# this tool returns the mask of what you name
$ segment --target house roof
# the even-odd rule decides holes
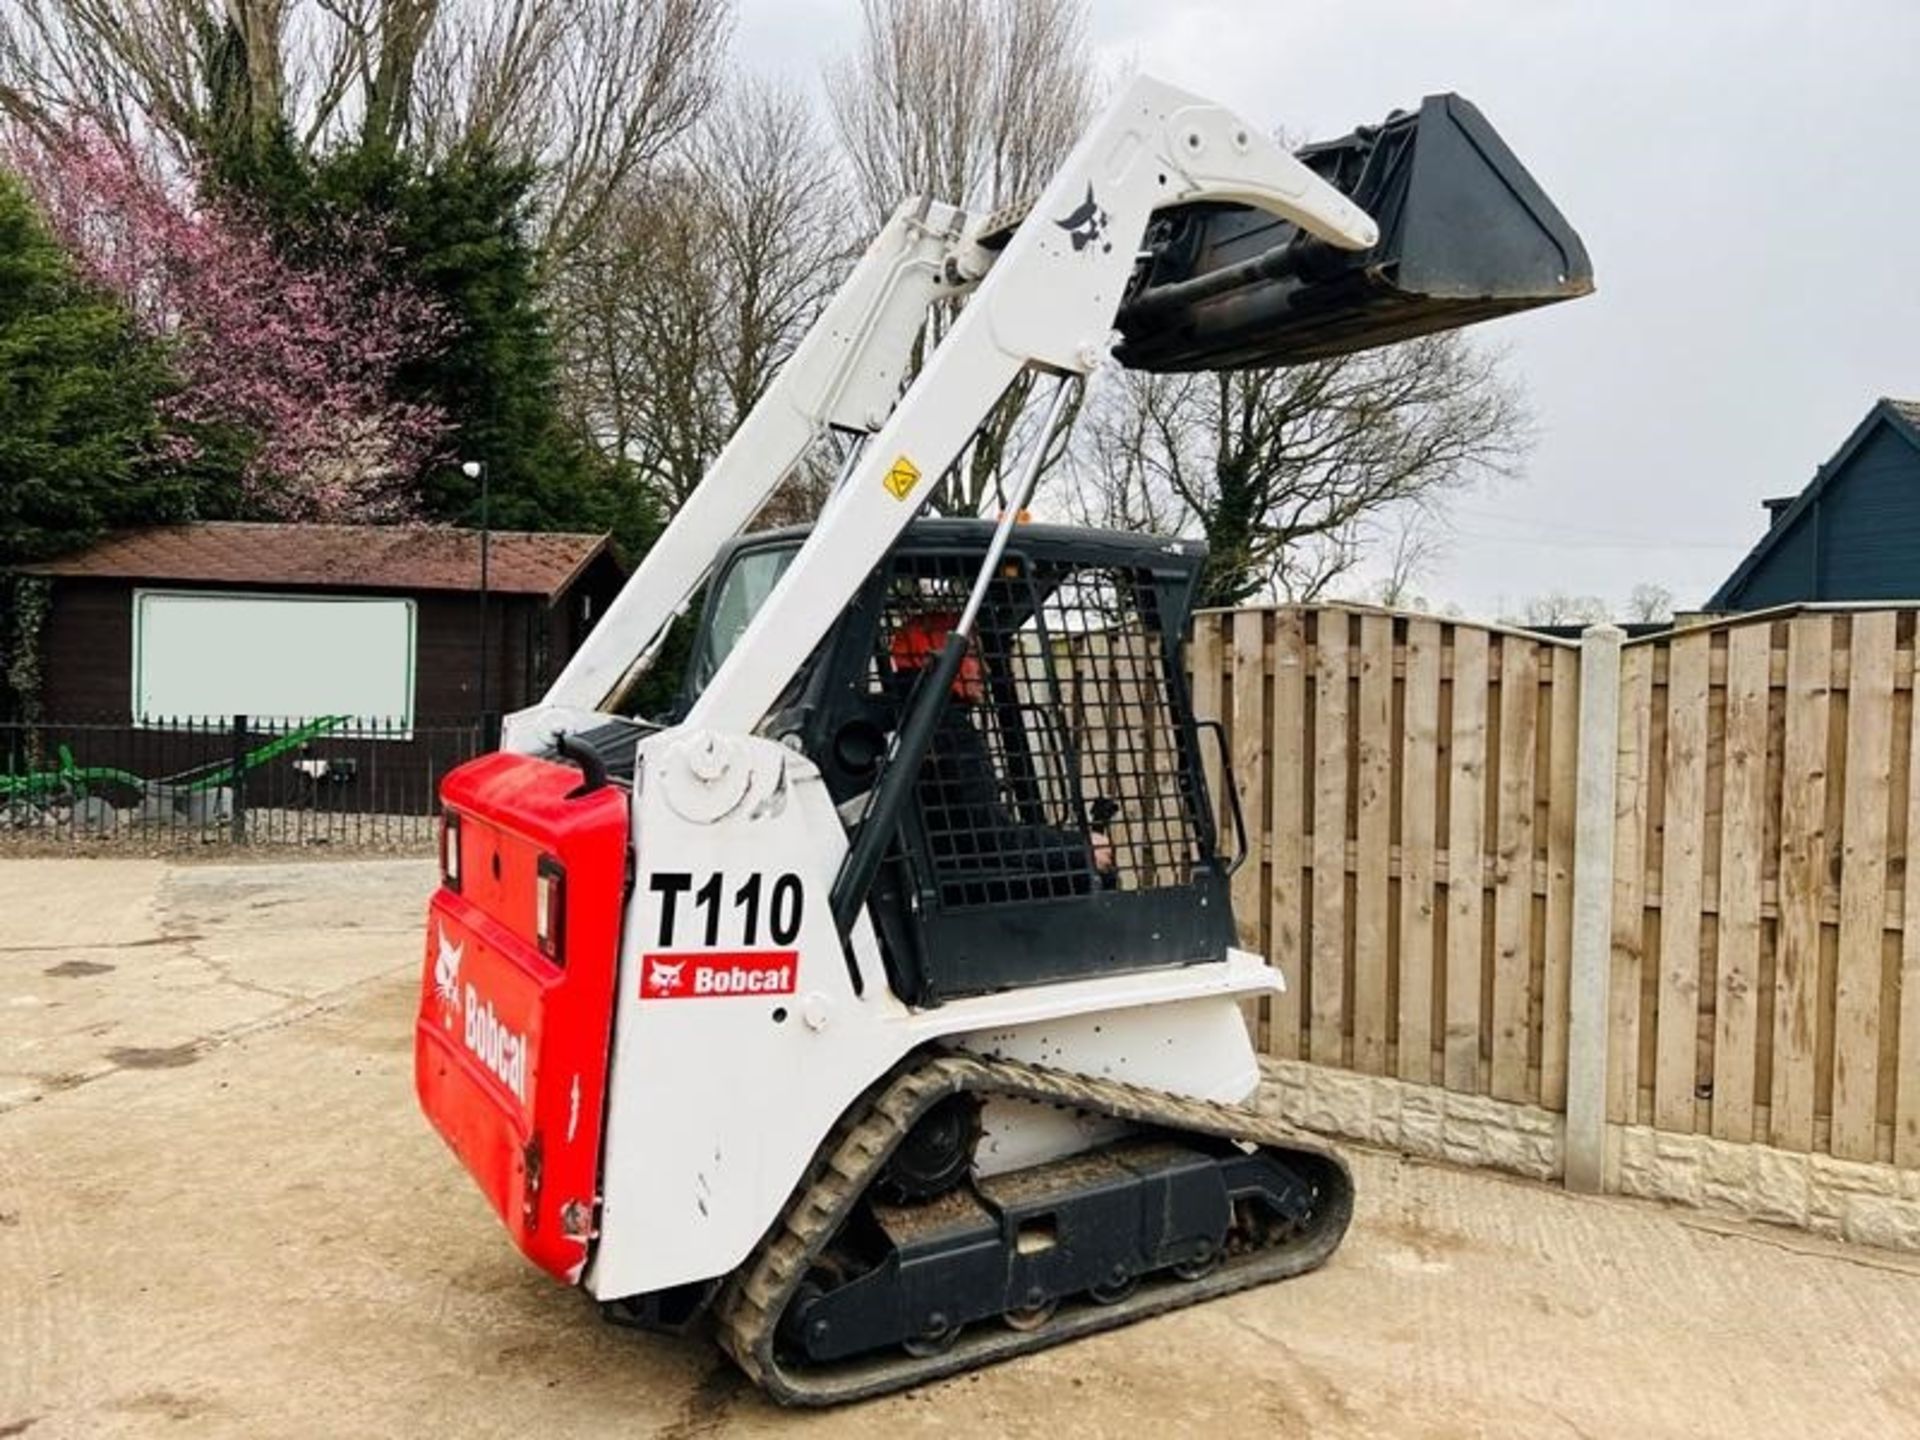
[[[1771,526],[1702,608],[1709,612],[1733,608],[1733,599],[1751,575],[1796,526],[1832,481],[1844,471],[1853,454],[1884,422],[1920,450],[1920,402],[1881,396],[1832,458],[1817,468],[1813,478],[1792,502],[1781,509],[1773,509]],[[1777,502],[1767,501],[1770,508]]]
[[[195,583],[421,591],[478,591],[481,532],[447,527],[204,522],[121,532],[71,555],[20,568],[40,575]],[[488,589],[500,593],[558,597],[610,543],[607,534],[489,532]]]

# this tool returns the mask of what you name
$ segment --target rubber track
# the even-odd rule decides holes
[[[735,1274],[716,1302],[717,1340],[749,1377],[780,1403],[815,1406],[858,1400],[912,1386],[1315,1268],[1336,1249],[1352,1216],[1350,1171],[1330,1146],[1248,1110],[1001,1059],[946,1053],[925,1060],[881,1083],[832,1136],[776,1227]],[[1330,1166],[1338,1182],[1324,1180],[1312,1228],[1268,1249],[1234,1255],[1208,1277],[1185,1282],[1166,1274],[1144,1278],[1131,1298],[1112,1305],[1068,1302],[1039,1330],[1022,1333],[985,1321],[963,1333],[950,1350],[923,1360],[890,1351],[815,1368],[784,1368],[775,1356],[776,1329],[782,1313],[799,1288],[814,1257],[829,1244],[887,1158],[918,1117],[944,1097],[961,1091],[1061,1106],[1173,1131],[1241,1141],[1317,1159]]]

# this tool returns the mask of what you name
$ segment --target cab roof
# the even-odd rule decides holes
[[[1208,555],[1203,540],[1024,521],[1015,527],[1008,548],[1019,553],[1047,559],[1191,573],[1199,570]],[[984,553],[998,522],[989,519],[937,517],[913,520],[896,544],[895,551]],[[778,547],[802,542],[812,531],[811,525],[797,525],[744,534],[727,543],[716,559],[716,569],[722,568],[738,552],[747,548]]]

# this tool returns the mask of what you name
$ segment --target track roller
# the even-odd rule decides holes
[[[1339,1157],[1319,1142],[1245,1110],[1013,1062],[938,1053],[901,1069],[844,1120],[770,1236],[728,1284],[716,1306],[720,1342],[752,1378],[783,1403],[830,1404],[884,1393],[1314,1268],[1338,1246],[1351,1214],[1351,1183]],[[963,1135],[970,1152],[981,1102],[993,1096],[1049,1104],[1129,1122],[1135,1132],[1101,1148],[985,1179],[953,1178],[953,1154]],[[926,1191],[944,1183],[931,1198],[903,1200],[902,1189]]]

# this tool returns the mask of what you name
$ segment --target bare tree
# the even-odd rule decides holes
[[[1572,626],[1604,623],[1616,618],[1615,608],[1600,596],[1574,594],[1556,590],[1528,598],[1511,619],[1519,624]],[[1672,621],[1674,595],[1669,589],[1655,583],[1644,582],[1634,586],[1625,603],[1621,618],[1630,623],[1659,623]]]
[[[1317,598],[1413,509],[1437,515],[1449,494],[1488,476],[1511,472],[1530,442],[1528,417],[1518,391],[1500,375],[1497,358],[1451,333],[1373,352],[1290,368],[1176,375],[1123,374],[1095,409],[1074,459],[1068,507],[1086,523],[1205,537],[1211,551],[1203,603],[1230,606],[1266,592],[1300,600]]]
[[[1043,188],[1093,114],[1098,89],[1088,36],[1088,0],[863,0],[864,30],[858,51],[827,71],[828,104],[868,222],[877,226],[905,197],[923,196],[981,211],[1031,198]],[[936,508],[952,513],[978,513],[997,492],[1009,446],[1031,394],[1032,377],[1021,377],[989,418],[934,498]],[[950,325],[958,307],[941,307],[932,318],[922,347],[930,348]]]
[[[623,187],[664,158],[695,127],[715,96],[732,15],[727,0],[576,0],[564,5],[520,0],[386,0],[387,4],[434,6],[439,20],[420,49],[415,84],[419,143],[431,153],[475,145],[536,162],[543,177],[541,251],[550,269],[563,265],[593,235]]]
[[[1666,586],[1651,582],[1642,582],[1633,587],[1627,598],[1624,617],[1628,622],[1643,623],[1657,623],[1670,622],[1673,618],[1675,595]]]
[[[108,0],[14,0],[0,12],[0,105],[19,121],[40,127],[86,121],[124,137],[140,131],[163,138],[181,158],[213,145],[215,113],[276,113],[280,104],[277,63],[270,78],[253,76],[249,66],[277,48],[286,30],[283,0],[161,0],[135,7]]]
[[[1377,550],[1387,567],[1372,587],[1372,602],[1391,608],[1427,610],[1430,602],[1415,590],[1420,578],[1445,550],[1444,537],[1437,518],[1429,506],[1416,500],[1404,507],[1389,521],[1378,523],[1386,531]]]
[[[582,250],[556,293],[571,401],[585,428],[611,453],[631,464],[670,507],[685,500],[816,316],[845,270],[850,202],[840,175],[803,99],[765,83],[741,82],[679,157],[626,184],[612,199],[608,221]]]
[[[539,166],[543,252],[560,264],[592,233],[613,194],[689,132],[711,99],[730,24],[728,0],[378,0],[8,0],[0,9],[0,109],[31,125],[89,123],[120,136],[159,141],[181,162],[204,161],[224,144],[282,133],[314,153],[343,143],[436,155],[477,146]]]
[[[971,208],[988,208],[1030,197],[1042,188],[1089,118],[1097,100],[1084,0],[863,0],[864,29],[859,51],[827,70],[829,105],[870,221],[877,224],[903,199],[916,194]]]
[[[1513,618],[1517,623],[1536,626],[1566,626],[1602,623],[1609,619],[1609,607],[1605,599],[1590,595],[1576,595],[1556,590],[1529,598],[1524,604],[1519,615]]]

